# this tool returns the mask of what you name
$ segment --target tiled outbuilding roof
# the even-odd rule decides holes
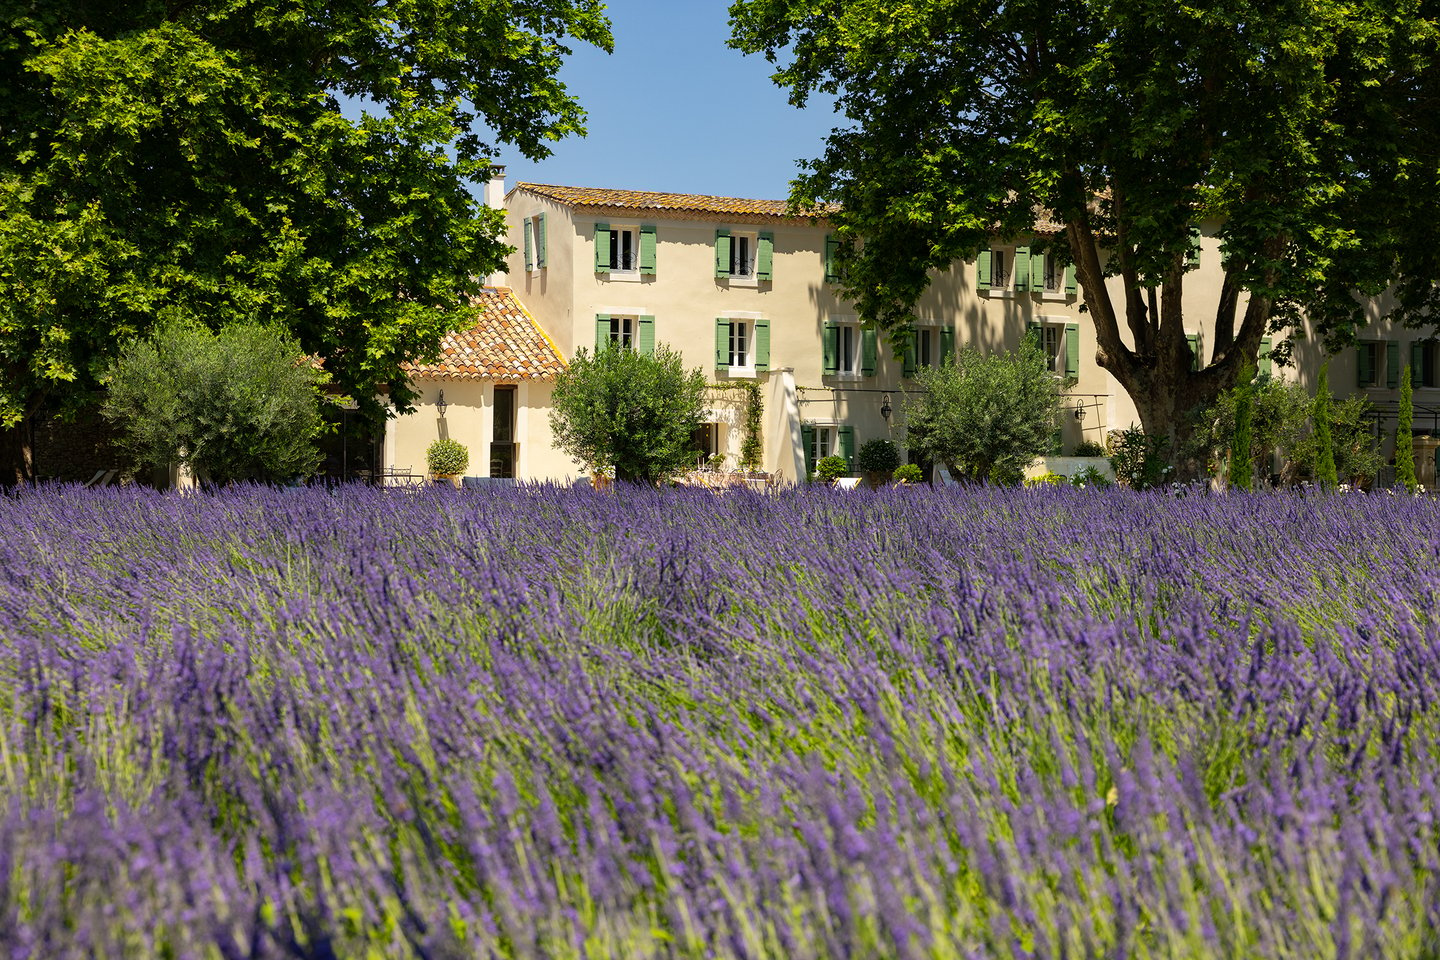
[[[474,303],[483,311],[470,328],[446,336],[442,342],[439,362],[432,364],[407,364],[404,369],[415,379],[454,381],[552,379],[566,366],[554,344],[524,308],[509,288],[492,288],[486,287]]]
[[[550,185],[521,182],[513,190],[524,190],[571,207],[593,210],[628,210],[666,218],[686,218],[695,217],[713,219],[718,215],[732,222],[760,222],[777,219],[801,220],[809,218],[791,216],[786,201],[750,199],[644,191]]]

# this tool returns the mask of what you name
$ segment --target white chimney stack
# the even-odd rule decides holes
[[[484,204],[488,207],[499,210],[503,213],[505,209],[505,179],[506,169],[504,165],[491,165],[492,176],[484,186],[483,195]],[[496,287],[506,285],[507,275],[502,271],[490,275],[484,280],[487,286]]]

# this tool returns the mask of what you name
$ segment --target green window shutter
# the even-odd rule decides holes
[[[1410,361],[1412,385],[1423,385],[1422,375],[1424,359],[1424,341],[1411,341]],[[1393,382],[1388,385],[1392,388],[1399,387],[1400,374],[1399,373],[1398,342],[1393,344],[1396,348],[1395,367]]]
[[[955,345],[955,332],[953,327],[941,327],[939,331],[939,351],[938,358],[940,366],[946,364],[954,353]]]
[[[526,272],[531,272],[534,268],[534,261],[533,238],[532,234],[533,228],[532,220],[527,217],[523,223],[524,265]]]
[[[815,462],[813,450],[814,446],[815,428],[812,424],[801,424],[801,431],[802,453],[804,458],[805,468],[807,476],[815,471]]]
[[[902,377],[913,378],[917,372],[917,349],[916,338],[925,332],[914,331],[904,351],[903,360]]]
[[[837,260],[839,241],[835,239],[832,234],[827,234],[825,238],[824,268],[826,282],[834,283],[840,280],[838,273]]]
[[[757,320],[754,325],[755,347],[755,367],[757,371],[768,371],[770,362],[770,326],[768,320]]]
[[[547,217],[546,213],[540,213],[538,218],[537,255],[536,261],[539,268],[547,267],[548,257],[548,236]]]
[[[610,315],[597,315],[596,320],[596,332],[595,349],[597,353],[604,349],[608,349],[611,342],[610,337]]]
[[[839,451],[841,456],[845,459],[852,470],[855,451],[855,442],[854,427],[849,425],[839,426],[837,431]]]
[[[1362,342],[1357,345],[1358,356],[1357,371],[1357,387],[1365,387],[1372,385],[1374,377],[1371,360],[1371,353],[1368,343]]]
[[[772,280],[772,275],[774,238],[772,232],[763,231],[758,234],[758,241],[756,275],[758,280]]]
[[[1035,321],[1028,321],[1026,325],[1026,337],[1034,340],[1037,346],[1043,348],[1043,337],[1042,324]]]
[[[717,318],[715,332],[715,367],[720,368],[729,368],[729,346],[730,320],[726,318]]]
[[[1017,292],[1029,290],[1029,279],[1030,251],[1028,246],[1017,246],[1015,249],[1013,270],[1014,288]]]
[[[1067,297],[1073,297],[1077,295],[1078,291],[1074,264],[1065,266],[1064,275],[1064,290]]]
[[[727,228],[718,228],[715,235],[715,277],[730,277],[731,242],[730,232]]]
[[[1187,260],[1187,266],[1190,268],[1198,268],[1200,263],[1201,249],[1201,234],[1198,226],[1191,226],[1189,233],[1189,250]]]
[[[1036,293],[1044,293],[1045,263],[1047,254],[1037,252],[1031,255],[1030,276],[1030,291]]]
[[[1271,376],[1273,371],[1273,364],[1270,356],[1271,348],[1271,338],[1266,337],[1261,340],[1258,362],[1258,374],[1268,377]]]
[[[1059,456],[1063,454],[1063,429],[1058,426],[1051,432],[1049,454],[1053,456]]]
[[[653,356],[655,349],[655,321],[653,316],[640,316],[639,321],[639,328],[637,333],[639,353],[646,356]]]
[[[877,335],[874,328],[866,328],[861,331],[862,344],[861,373],[865,376],[875,376],[878,364]]]
[[[978,252],[976,263],[977,267],[976,282],[978,290],[986,291],[990,289],[992,281],[992,255],[990,249],[983,249]]]
[[[657,236],[656,225],[642,225],[640,229],[640,271],[643,276],[656,276],[656,240]]]
[[[1079,347],[1078,324],[1074,323],[1067,323],[1065,327],[1065,368],[1067,377],[1078,377],[1079,367]]]
[[[597,223],[595,227],[595,273],[609,273],[610,233],[608,224]]]
[[[1191,371],[1198,371],[1201,367],[1199,334],[1187,334],[1186,339],[1192,354]]]
[[[823,374],[828,375],[835,375],[838,371],[839,337],[839,324],[829,320],[824,327],[822,343],[823,351]]]

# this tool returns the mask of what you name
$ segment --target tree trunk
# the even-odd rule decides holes
[[[32,484],[35,480],[34,465],[34,441],[33,416],[28,416],[14,427],[0,430],[0,457],[4,458],[0,466],[0,486],[10,488],[20,485]]]

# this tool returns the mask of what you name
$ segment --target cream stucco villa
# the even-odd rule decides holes
[[[754,381],[764,397],[764,469],[791,480],[803,477],[813,460],[832,452],[850,454],[868,438],[903,435],[903,396],[918,365],[939,363],[959,343],[991,350],[1015,349],[1028,331],[1036,330],[1057,374],[1067,377],[1066,414],[1056,436],[1057,453],[1139,421],[1132,402],[1111,376],[1097,365],[1094,329],[1080,307],[1073,276],[1021,241],[995,247],[937,277],[916,309],[922,323],[915,348],[902,360],[860,324],[853,307],[837,298],[826,222],[789,216],[782,201],[519,183],[503,199],[513,253],[507,274],[484,294],[485,313],[474,328],[447,340],[440,363],[412,369],[422,399],[415,413],[390,422],[383,453],[385,467],[423,474],[425,447],[438,436],[450,436],[471,448],[470,473],[478,477],[570,480],[585,472],[551,444],[548,416],[552,379],[577,349],[610,340],[647,350],[667,343],[718,385]],[[1378,313],[1360,346],[1331,362],[1331,387],[1339,393],[1352,383],[1385,408],[1393,405],[1400,356],[1415,363],[1417,427],[1432,406],[1440,412],[1440,364],[1435,341],[1389,327]],[[1213,224],[1202,224],[1196,235],[1197,270],[1186,277],[1186,318],[1210,317],[1223,274]],[[736,462],[741,438],[738,393],[719,388],[696,447]],[[1318,348],[1303,342],[1294,351],[1302,381],[1319,366]],[[1203,359],[1214,330],[1198,325],[1187,334]],[[493,182],[486,196],[499,206],[500,186]]]

